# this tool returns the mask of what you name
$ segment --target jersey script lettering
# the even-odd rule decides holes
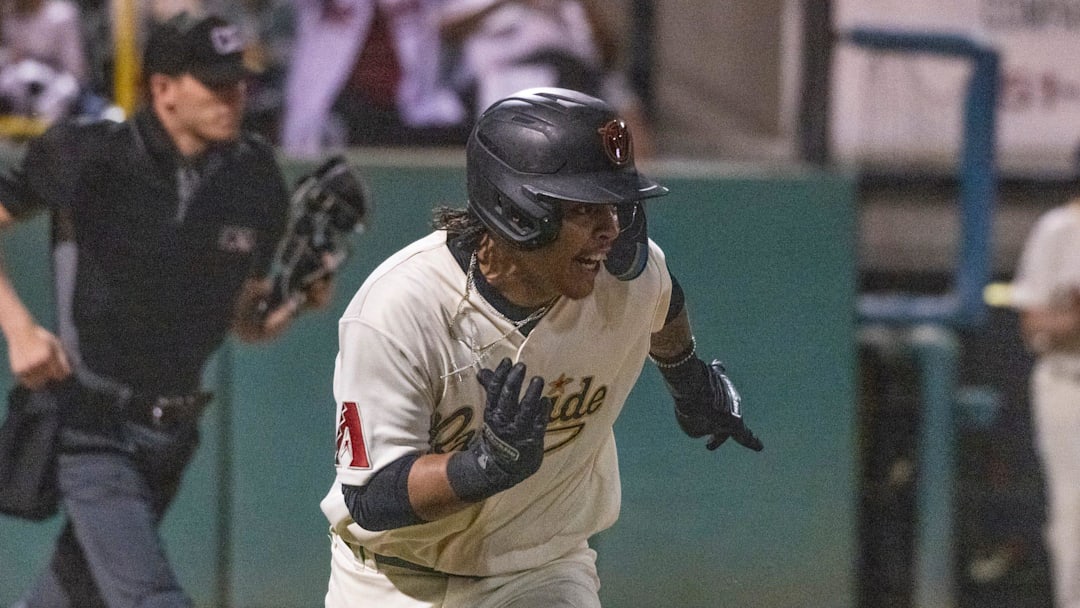
[[[582,377],[578,382],[579,390],[567,394],[567,387],[576,379],[562,375],[557,380],[549,384],[547,395],[554,402],[547,432],[545,453],[550,453],[573,441],[583,430],[588,416],[594,414],[602,408],[608,391],[606,384],[592,390],[593,376]],[[470,427],[476,413],[472,407],[462,407],[446,415],[437,412],[433,415],[429,435],[433,453],[445,453],[465,449],[476,431]]]

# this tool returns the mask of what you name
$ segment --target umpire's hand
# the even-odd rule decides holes
[[[71,367],[65,352],[58,338],[52,333],[36,323],[32,323],[9,330],[6,334],[11,372],[20,384],[32,390],[36,390],[42,388],[51,382],[62,380],[71,374]]]
[[[305,290],[283,301],[273,309],[265,311],[265,303],[273,287],[270,279],[248,280],[243,287],[237,303],[233,326],[234,331],[240,339],[246,342],[260,342],[275,338],[282,334],[301,311],[308,308],[326,308],[332,299],[334,284],[334,276],[330,273],[306,286]]]

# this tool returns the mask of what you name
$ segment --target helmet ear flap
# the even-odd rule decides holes
[[[648,262],[648,241],[646,215],[643,204],[639,202],[619,205],[617,209],[620,223],[620,234],[615,240],[605,262],[605,266],[608,272],[620,280],[625,281],[633,280],[643,272]]]
[[[541,247],[555,240],[558,234],[561,221],[561,209],[556,199],[528,193],[533,205],[523,205],[514,201],[484,176],[470,176],[470,206],[487,226],[494,228],[494,233],[520,249],[531,250]]]

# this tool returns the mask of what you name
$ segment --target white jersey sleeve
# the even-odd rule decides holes
[[[390,269],[416,264],[415,253],[446,246],[429,238],[403,255],[399,254],[379,267],[360,289],[339,321],[339,351],[335,361],[334,392],[338,417],[335,463],[338,482],[363,486],[374,472],[405,454],[429,451],[429,423],[434,412],[438,381],[432,378],[428,370],[434,369],[416,347],[423,344],[424,336],[436,332],[445,333],[437,307],[432,307],[433,293],[416,284],[414,275]],[[459,269],[449,266],[445,270],[461,274]]]
[[[1067,297],[1071,290],[1080,289],[1080,256],[1076,255],[1076,243],[1080,241],[1080,204],[1068,204],[1050,210],[1041,216],[1030,233],[1022,251],[1016,274],[1012,283],[1011,301],[1013,306],[1020,309],[1051,307],[1059,300]]]

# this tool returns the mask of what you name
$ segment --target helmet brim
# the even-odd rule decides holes
[[[555,174],[528,174],[524,180],[525,195],[529,196],[539,194],[558,199],[583,203],[606,204],[624,204],[661,196],[668,194],[669,190],[655,181],[635,171],[609,172],[581,173],[569,175]]]

